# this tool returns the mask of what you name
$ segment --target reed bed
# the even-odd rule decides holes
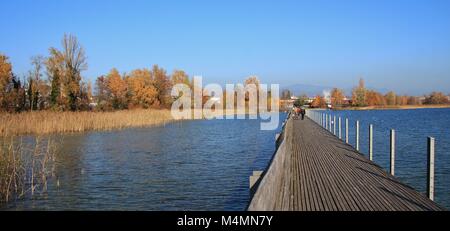
[[[55,171],[57,144],[50,138],[43,139],[38,137],[35,138],[34,142],[24,143],[19,139],[12,137],[4,137],[0,139],[0,203],[7,202],[24,197],[27,195],[33,196],[38,193],[41,194],[47,192],[47,180],[49,176],[54,176]]]
[[[164,124],[173,120],[169,110],[124,110],[112,112],[60,112],[46,111],[28,112],[12,114],[8,113],[0,113],[0,137],[32,134],[33,135],[39,135],[55,133],[64,133],[105,130],[120,129],[131,127],[140,127]]]

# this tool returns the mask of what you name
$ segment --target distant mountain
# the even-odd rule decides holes
[[[303,84],[296,84],[292,85],[284,85],[280,86],[281,88],[281,90],[287,89],[291,91],[294,95],[299,96],[305,94],[311,97],[318,95],[322,95],[324,91],[329,91],[333,88],[331,87],[323,86],[319,86]]]

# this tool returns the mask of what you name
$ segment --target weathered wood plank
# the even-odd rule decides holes
[[[303,120],[288,120],[282,134],[283,138],[278,151],[263,177],[249,205],[248,210],[284,210],[307,211],[399,211],[444,210],[430,199],[406,185],[361,154],[355,149],[337,137],[311,120],[307,118]]]

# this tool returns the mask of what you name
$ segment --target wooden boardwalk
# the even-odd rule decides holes
[[[306,117],[305,120],[289,120],[284,128],[283,140],[267,171],[262,176],[250,203],[248,210],[303,211],[419,211],[442,210],[444,209],[430,200],[424,195],[407,186],[362,155],[351,146],[345,143]]]

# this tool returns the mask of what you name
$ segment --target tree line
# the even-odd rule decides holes
[[[48,57],[38,56],[32,57],[31,62],[32,68],[22,80],[16,76],[13,72],[11,63],[6,55],[0,54],[0,111],[18,112],[28,110],[42,110],[51,108],[61,110],[81,110],[88,107],[92,92],[90,84],[82,81],[81,72],[87,69],[87,64],[84,50],[75,36],[69,35],[65,35],[62,41],[62,49],[50,48]],[[46,73],[47,79],[43,78]]]
[[[97,109],[102,110],[109,110],[135,108],[161,108],[171,106],[170,90],[173,84],[182,83],[191,84],[188,76],[183,70],[176,70],[170,75],[162,68],[156,65],[149,69],[137,69],[127,73],[119,73],[118,69],[113,69],[107,74],[96,78],[94,89],[90,82],[83,81],[81,73],[87,69],[87,60],[84,48],[80,44],[74,35],[64,35],[61,49],[51,47],[47,57],[39,56],[32,57],[31,62],[32,68],[24,78],[19,78],[14,74],[12,64],[6,55],[0,53],[0,111],[17,112],[39,110],[76,111]]]
[[[74,35],[64,35],[60,49],[51,47],[48,56],[36,56],[31,58],[31,64],[32,68],[24,78],[20,79],[13,72],[12,64],[6,55],[0,54],[0,111],[16,112],[40,110],[71,111],[98,110],[104,111],[140,108],[169,108],[174,100],[170,94],[173,85],[181,83],[193,88],[193,82],[183,70],[175,70],[169,75],[166,70],[156,65],[151,68],[136,69],[128,73],[121,73],[114,67],[109,73],[97,77],[93,87],[91,82],[83,81],[82,72],[88,69],[87,60],[84,48],[80,44]],[[256,76],[250,76],[243,85],[255,84],[259,90],[260,81]],[[210,98],[204,95],[203,104]],[[228,92],[223,91],[223,100]],[[244,98],[249,101],[248,92]],[[270,91],[268,96],[270,100]]]
[[[351,98],[347,98],[343,90],[338,88],[333,88],[330,93],[330,97],[328,101],[324,96],[318,95],[312,100],[311,106],[317,108],[326,107],[329,102],[334,107],[340,107],[351,106],[355,107],[378,106],[382,107],[387,106],[419,105],[425,104],[430,105],[449,104],[450,101],[448,96],[441,92],[433,92],[430,94],[422,97],[403,95],[397,95],[395,92],[391,91],[385,94],[366,88],[364,80],[360,79],[358,86],[354,87],[352,91]]]

